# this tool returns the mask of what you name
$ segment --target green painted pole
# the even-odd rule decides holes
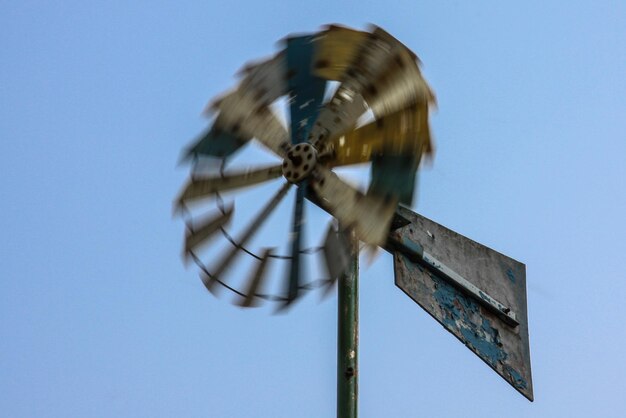
[[[349,267],[345,274],[338,281],[338,339],[337,362],[337,418],[357,418],[358,396],[358,242],[352,233],[351,243],[353,248]]]

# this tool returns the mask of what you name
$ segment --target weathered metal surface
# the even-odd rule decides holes
[[[241,172],[212,177],[193,177],[190,179],[177,199],[177,204],[180,205],[184,202],[209,196],[221,191],[225,191],[254,185],[280,177],[282,174],[282,169],[280,165],[253,170],[248,170]]]
[[[533,396],[527,314],[525,265],[486,247],[405,208],[401,207],[397,209],[401,216],[412,222],[393,232],[392,236],[399,241],[413,246],[415,251],[423,251],[426,255],[425,259],[438,260],[479,289],[514,312],[518,325],[503,320],[502,316],[485,306],[481,301],[455,285],[448,278],[435,274],[432,269],[412,260],[397,250],[394,255],[395,284],[401,289],[523,395],[532,401]]]
[[[324,166],[318,165],[313,174],[314,181],[310,183],[317,196],[319,205],[333,215],[344,227],[353,229],[361,241],[374,245],[383,245],[387,237],[391,221],[394,215],[397,204],[397,199],[381,197],[363,193],[343,181],[334,173]]]
[[[389,238],[386,246],[394,252],[398,252],[402,254],[411,261],[421,265],[440,278],[442,278],[460,290],[465,294],[475,300],[484,307],[500,317],[504,322],[513,327],[519,326],[516,313],[509,307],[503,304],[442,262],[423,249],[421,245],[403,237],[402,242],[398,241],[394,238]]]
[[[337,418],[356,418],[358,410],[358,350],[359,330],[358,326],[359,316],[358,277],[358,251],[356,247],[358,242],[355,236],[351,234],[350,245],[354,247],[346,272],[340,278],[338,282],[338,335],[337,358]]]

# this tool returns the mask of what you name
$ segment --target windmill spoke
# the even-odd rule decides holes
[[[248,170],[244,172],[235,173],[230,175],[211,177],[201,177],[191,178],[177,200],[178,205],[191,200],[207,197],[216,193],[254,185],[280,177],[282,173],[281,165],[277,165],[252,171]]]
[[[189,257],[191,252],[195,250],[199,245],[206,243],[208,239],[212,237],[218,230],[229,222],[232,217],[233,211],[233,207],[231,206],[226,209],[224,213],[219,213],[219,215],[210,218],[202,222],[199,227],[190,229],[185,238],[185,252],[184,254],[186,261]]]
[[[369,194],[365,195],[343,181],[334,173],[327,168],[319,165],[314,172],[315,181],[311,184],[317,196],[320,205],[337,218],[340,224],[348,228],[353,228],[360,240],[373,245],[382,245],[386,240],[397,203],[397,199],[390,197],[382,197]]]
[[[251,276],[248,280],[248,285],[245,292],[245,296],[240,299],[239,305],[243,307],[252,307],[257,306],[256,299],[256,295],[259,289],[260,289],[265,278],[268,264],[272,250],[271,248],[266,248],[261,256],[257,266],[252,272]]]
[[[234,247],[225,254],[218,264],[217,267],[210,276],[204,274],[202,277],[203,282],[209,291],[215,292],[216,277],[221,279],[221,276],[240,253],[240,247],[244,247],[267,219],[272,212],[285,196],[291,185],[290,183],[285,183],[281,188],[266,205],[254,220],[244,231],[237,241],[239,245]]]
[[[291,244],[291,255],[289,263],[287,282],[286,301],[284,306],[288,305],[296,299],[298,295],[301,278],[301,249],[303,237],[302,228],[303,221],[304,201],[305,193],[307,185],[302,183],[297,189],[295,197],[294,211],[290,236]]]

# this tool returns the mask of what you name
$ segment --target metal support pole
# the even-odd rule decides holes
[[[338,340],[337,363],[337,418],[357,418],[358,394],[358,241],[351,232],[352,251],[350,263],[346,272],[338,281]]]

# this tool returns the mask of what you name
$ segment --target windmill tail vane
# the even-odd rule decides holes
[[[187,230],[184,242],[184,258],[195,262],[200,267],[203,284],[215,295],[224,287],[238,295],[237,304],[243,307],[258,306],[262,300],[278,302],[281,309],[289,306],[307,290],[323,287],[325,294],[345,270],[353,249],[346,234],[354,233],[358,240],[373,246],[386,246],[391,231],[403,222],[397,211],[399,205],[412,206],[416,173],[423,156],[432,156],[433,148],[429,125],[429,111],[435,102],[434,94],[422,76],[416,55],[383,29],[373,26],[363,31],[330,24],[317,33],[287,37],[281,43],[282,49],[270,58],[244,66],[239,72],[240,81],[235,89],[210,102],[206,110],[214,115],[211,125],[184,153],[183,160],[195,164],[209,160],[219,169],[207,174],[193,173],[175,201],[175,209],[185,214]],[[224,204],[222,194],[258,185],[283,177],[284,183],[235,238],[226,230],[233,218],[234,204]],[[279,255],[274,248],[249,249],[249,244],[292,187],[296,188],[290,227],[288,254]],[[329,226],[323,246],[306,249],[303,224],[306,214],[307,201],[314,203],[335,218],[340,228]],[[276,164],[268,166],[225,170],[231,158],[254,139],[278,158]],[[363,163],[371,164],[371,180],[366,190],[360,190],[345,182],[332,169]],[[281,295],[264,295],[263,290],[269,263],[282,260],[287,266]],[[244,254],[255,259],[249,278],[241,289],[232,286],[226,271]],[[306,282],[303,276],[303,256],[320,253],[324,257],[328,278]],[[226,238],[228,247],[208,268],[204,263],[199,251],[221,233]],[[209,198],[216,202],[216,211],[201,219],[191,215],[190,207]],[[270,107],[280,98],[286,98],[290,117],[286,126]],[[333,81],[337,86],[329,100],[324,100],[326,90]],[[374,119],[358,127],[360,121],[369,113]]]

